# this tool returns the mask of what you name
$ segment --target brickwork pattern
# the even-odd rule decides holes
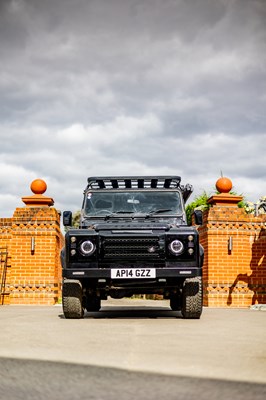
[[[60,251],[63,245],[63,236],[60,230],[60,216],[56,209],[47,207],[25,207],[16,209],[11,219],[0,219],[0,248],[7,248],[8,254],[8,265],[5,278],[4,291],[1,295],[1,304],[36,304],[51,305],[56,303],[61,295],[61,278]]]
[[[215,307],[247,307],[253,304],[266,304],[266,216],[255,217],[247,214],[233,202],[226,203],[224,196],[222,203],[213,203],[210,209],[204,212],[204,224],[199,228],[200,240],[205,250],[203,273],[204,291],[204,305]],[[51,305],[56,303],[61,295],[61,276],[60,251],[63,245],[64,239],[60,229],[60,216],[54,207],[31,207],[17,208],[12,218],[0,218],[0,246],[1,252],[0,275],[1,289],[0,304],[40,304]],[[6,264],[2,259],[7,251],[8,255]],[[233,245],[230,250],[229,241]]]
[[[209,210],[204,212],[204,221],[203,226],[199,227],[200,240],[205,249],[205,257],[203,270],[204,292],[204,305],[215,307],[247,307],[253,304],[266,304],[266,216],[255,217],[251,215],[246,214],[244,210],[235,206],[223,204],[217,204],[212,206]]]

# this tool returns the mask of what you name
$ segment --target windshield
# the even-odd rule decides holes
[[[94,216],[104,216],[131,213],[129,214],[162,215],[180,215],[183,213],[182,204],[180,197],[180,193],[177,191],[159,191],[135,191],[87,192],[85,195],[85,204],[84,209],[85,215]]]

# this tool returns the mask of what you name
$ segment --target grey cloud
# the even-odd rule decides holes
[[[266,8],[264,0],[164,0],[75,0],[5,0],[0,2],[0,117],[1,161],[10,175],[10,182],[2,177],[1,192],[11,196],[17,196],[16,178],[17,168],[22,167],[21,183],[27,186],[34,177],[45,177],[61,208],[80,203],[80,196],[88,175],[146,173],[178,173],[195,185],[196,192],[207,186],[212,187],[221,170],[248,188],[247,182],[252,181],[254,189],[249,195],[255,198],[266,191],[262,178],[266,167],[264,138],[266,131],[265,105],[266,101]],[[0,199],[5,211],[7,202]]]

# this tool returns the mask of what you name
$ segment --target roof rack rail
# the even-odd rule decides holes
[[[88,184],[86,189],[174,189],[179,188],[181,191],[185,202],[192,193],[193,189],[192,185],[188,184],[184,186],[180,184],[181,182],[181,176],[118,176],[116,177],[112,176],[106,177],[88,177]]]
[[[88,183],[87,188],[100,189],[117,189],[152,188],[156,189],[159,188],[176,188],[180,186],[181,178],[178,176],[124,176],[113,177],[88,177]]]

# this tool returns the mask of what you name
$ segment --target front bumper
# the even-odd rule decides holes
[[[63,278],[72,279],[102,279],[111,280],[111,269],[107,268],[100,269],[96,268],[84,269],[79,268],[68,268],[62,270],[62,274]],[[171,278],[177,278],[196,277],[202,275],[202,269],[195,267],[189,267],[187,266],[183,268],[151,268],[156,270],[155,271],[156,280]]]

